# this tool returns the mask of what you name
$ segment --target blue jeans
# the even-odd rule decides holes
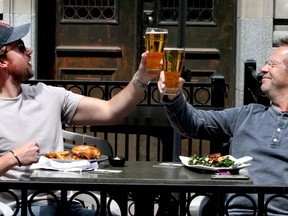
[[[34,203],[36,204],[32,204],[32,210],[34,215],[37,216],[55,216],[60,215],[62,214],[57,211],[57,205],[55,204],[48,204]],[[82,205],[76,202],[73,202],[70,207],[69,211],[70,212],[65,215],[72,216],[95,216],[96,212],[95,210],[90,210],[82,207]],[[21,208],[20,208],[18,213],[17,216],[21,216]],[[28,216],[32,216],[31,215],[28,210],[27,214]]]

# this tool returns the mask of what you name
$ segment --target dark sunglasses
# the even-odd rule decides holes
[[[21,53],[25,53],[26,52],[26,48],[23,41],[21,40],[19,40],[18,49]]]
[[[26,52],[26,48],[23,41],[22,40],[18,40],[18,41],[13,42],[10,47],[6,50],[5,54],[12,50],[16,49],[20,50],[18,51],[24,54]]]

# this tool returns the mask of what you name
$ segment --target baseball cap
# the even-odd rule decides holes
[[[29,31],[31,24],[29,23],[15,27],[9,25],[9,24],[2,22],[0,22],[0,48],[1,48],[5,45],[18,40],[24,37]]]

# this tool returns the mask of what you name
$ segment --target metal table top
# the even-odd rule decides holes
[[[196,185],[211,184],[216,185],[245,184],[252,184],[252,180],[235,180],[211,179],[211,173],[202,173],[187,168],[181,165],[181,163],[173,163],[170,166],[168,162],[163,165],[157,162],[137,161],[126,161],[125,166],[123,167],[112,167],[106,162],[99,164],[100,171],[76,172],[64,172],[44,170],[35,170],[30,177],[32,181],[57,182],[78,182],[101,183],[127,184],[134,183],[134,184],[151,185],[159,184],[171,186],[190,185]],[[108,170],[116,170],[121,171],[118,173],[112,173]],[[176,164],[176,166],[172,165]]]

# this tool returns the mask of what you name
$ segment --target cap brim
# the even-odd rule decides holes
[[[8,44],[12,42],[16,41],[22,38],[27,35],[30,29],[31,24],[29,23],[27,24],[25,24],[20,26],[14,27],[13,31],[10,36],[8,40],[2,45]]]

